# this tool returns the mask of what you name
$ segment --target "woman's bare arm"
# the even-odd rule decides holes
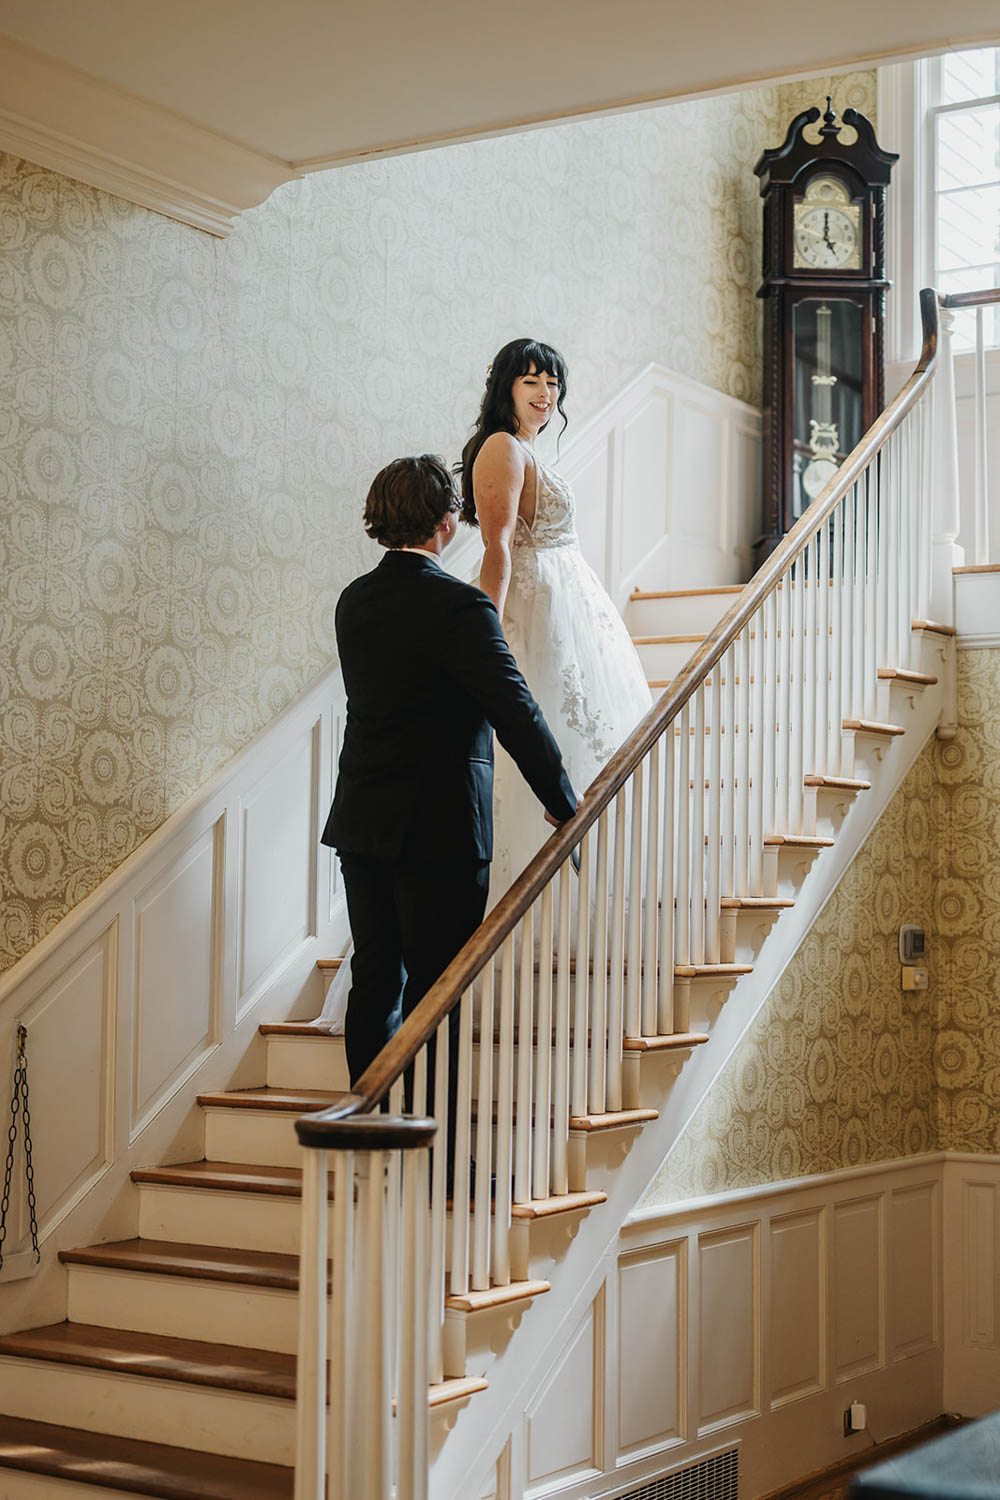
[[[526,466],[524,451],[511,435],[504,433],[494,433],[487,439],[476,458],[473,470],[473,490],[485,551],[478,585],[493,601],[502,620],[511,572],[511,545],[516,525]]]

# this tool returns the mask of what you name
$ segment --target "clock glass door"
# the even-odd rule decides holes
[[[792,493],[794,517],[800,516],[831,478],[839,466],[863,434],[863,306],[858,302],[832,297],[808,297],[794,303],[792,331],[794,377],[792,383]]]

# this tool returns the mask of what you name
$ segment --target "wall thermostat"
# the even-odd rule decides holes
[[[900,927],[898,941],[900,962],[904,965],[920,965],[926,956],[926,935],[924,930],[914,925],[905,924]]]

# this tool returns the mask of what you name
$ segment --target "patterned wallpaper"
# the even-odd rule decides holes
[[[771,88],[352,166],[289,185],[241,219],[225,243],[13,158],[0,157],[0,969],[13,963],[331,661],[334,609],[340,588],[373,560],[358,517],[372,473],[400,452],[431,449],[456,456],[473,420],[487,360],[508,337],[531,331],[561,346],[569,359],[571,417],[585,420],[650,359],[738,396],[758,399],[759,202],[752,165],[763,146],[780,142],[790,108],[788,89]],[[874,74],[840,80],[837,101],[874,109]]]
[[[959,734],[951,741],[930,740],[730,1061],[665,1162],[645,1201],[660,1203],[939,1149],[1000,1151],[1000,815],[1000,650],[959,652]],[[902,994],[896,939],[901,922],[915,922],[928,930],[929,991]]]

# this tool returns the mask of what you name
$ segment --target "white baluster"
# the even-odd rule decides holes
[[[900,484],[899,463],[899,430],[891,434],[884,452],[885,495],[887,500],[886,513],[886,545],[887,557],[886,574],[887,620],[888,627],[885,665],[898,668],[903,662],[900,634],[900,600],[899,577],[900,540],[899,521]]]
[[[800,580],[805,596],[804,604],[803,677],[801,690],[803,737],[803,772],[810,775],[815,774],[817,767],[815,744],[815,730],[818,656],[817,647],[818,615],[816,551],[814,538],[809,543],[802,555],[803,569]]]
[[[510,1283],[510,1241],[512,1194],[512,1175],[514,1160],[514,1053],[515,963],[514,936],[509,934],[503,944],[500,971],[500,996],[497,1073],[495,1088],[497,1101],[496,1152],[496,1180],[494,1218],[493,1283],[499,1287]]]
[[[778,681],[777,596],[773,591],[766,599],[761,613],[765,648],[763,719],[764,732],[761,737],[764,763],[762,782],[763,786],[762,829],[765,835],[776,833],[776,782],[778,751],[778,726],[776,721],[779,689]],[[763,874],[763,864],[761,859],[761,874]]]
[[[691,809],[691,964],[705,963],[705,910],[706,888],[705,811],[705,749],[706,735],[705,688],[701,684],[695,691],[691,700],[693,715]]]
[[[402,1153],[403,1188],[401,1254],[402,1305],[400,1323],[399,1432],[396,1500],[427,1500],[429,1449],[427,1313],[426,1303],[429,1265],[427,1204],[428,1200],[427,1150],[412,1149]]]
[[[326,1486],[327,1317],[328,1211],[328,1171],[326,1151],[307,1148],[303,1154],[299,1275],[299,1329],[296,1377],[296,1429],[295,1500],[323,1500]],[[331,1392],[331,1407],[337,1407],[337,1427],[342,1426],[344,1386]],[[338,1254],[347,1256],[347,1248],[337,1245]]]
[[[877,558],[878,539],[877,528],[877,494],[876,477],[873,464],[869,464],[864,476],[864,490],[867,519],[866,562],[866,596],[864,646],[864,690],[865,718],[875,719],[877,693],[877,670],[879,664],[876,651],[878,631]]]
[[[624,962],[625,890],[625,837],[628,820],[626,791],[624,787],[617,794],[615,806],[615,828],[611,920],[612,935],[608,992],[605,1108],[611,1112],[622,1108],[622,1050],[624,1011]]]
[[[327,1480],[329,1500],[351,1500],[351,1436],[358,1409],[360,1384],[354,1367],[355,1349],[354,1319],[355,1271],[355,1153],[341,1150],[334,1155],[332,1291],[329,1307],[328,1340],[330,1399],[327,1417]],[[325,1368],[321,1365],[322,1401],[326,1400]],[[326,1298],[325,1263],[323,1294]],[[322,1483],[318,1492],[322,1500]]]
[[[638,765],[629,782],[631,797],[631,823],[628,856],[629,869],[626,908],[628,932],[625,1020],[625,1034],[633,1037],[640,1034],[640,998],[642,983],[642,936],[643,902],[642,868],[643,860],[643,807],[644,775],[648,762],[644,760]]]
[[[657,1028],[658,932],[660,919],[659,901],[661,756],[662,737],[653,743],[645,763],[647,815],[644,902],[642,997],[640,1035],[655,1036]],[[663,913],[663,920],[670,921],[669,914]]]
[[[718,668],[720,679],[724,678],[724,693],[723,720],[720,745],[722,796],[721,809],[721,845],[720,890],[722,898],[733,898],[736,893],[735,815],[736,803],[736,696],[737,652],[735,646],[730,646],[720,660]]]
[[[676,845],[675,820],[677,761],[673,724],[667,726],[663,739],[663,766],[660,852],[661,860],[658,983],[657,988],[657,1033],[670,1036],[674,1031],[673,986],[676,923],[674,906]]]
[[[690,965],[692,961],[690,942],[690,912],[693,862],[689,836],[691,797],[690,789],[691,741],[690,699],[681,710],[676,721],[678,728],[677,749],[678,772],[676,792],[677,800],[677,832],[675,940],[674,967]],[[700,871],[701,863],[700,857],[696,864]]]
[[[569,1166],[568,1159],[570,1103],[569,1099],[570,987],[572,960],[571,885],[572,871],[568,860],[563,863],[558,876],[557,964],[552,1091],[552,1115],[553,1119],[550,1178],[553,1193],[560,1196],[568,1191]]]
[[[723,690],[721,680],[724,668],[724,657],[713,668],[711,695],[706,704],[709,716],[707,743],[708,757],[708,793],[696,786],[695,797],[705,806],[707,835],[705,889],[705,922],[703,948],[705,962],[715,964],[721,960],[721,889],[722,835],[721,822],[722,708]],[[703,698],[707,690],[703,688],[698,692]]]
[[[429,1381],[437,1383],[444,1379],[444,1352],[443,1347],[445,1286],[446,1188],[447,1144],[449,1121],[449,1020],[446,1016],[439,1024],[435,1036],[435,1069],[433,1087],[433,1114],[438,1126],[432,1158],[431,1199],[431,1219],[429,1263],[428,1339]],[[420,1056],[426,1057],[426,1047]]]
[[[452,1210],[450,1289],[453,1295],[464,1295],[469,1289],[471,1107],[471,1084],[473,1060],[473,997],[471,988],[463,994],[460,1003],[458,1078],[456,1112],[454,1179]]]
[[[552,882],[543,887],[540,902],[539,974],[536,1001],[536,1047],[532,1186],[535,1199],[550,1197],[549,1164],[551,1101],[552,1008],[553,955]]]
[[[974,563],[978,565],[989,564],[990,557],[988,499],[987,398],[984,322],[985,307],[979,305],[976,309],[976,364],[974,442],[974,457],[975,473],[974,488],[975,504]],[[950,616],[944,616],[944,623],[952,623]]]
[[[608,857],[608,809],[598,819],[596,887],[593,915],[593,971],[591,977],[591,1045],[589,1091],[589,1113],[601,1113],[605,1111],[606,1028],[607,1017],[608,907],[609,862]]]
[[[589,831],[579,845],[580,862],[576,903],[576,947],[573,998],[572,1074],[571,1107],[573,1116],[585,1116],[588,1106],[589,1014],[590,980],[589,964],[590,942],[590,838]]]
[[[517,929],[520,944],[518,998],[517,1079],[517,1098],[515,1122],[515,1180],[514,1201],[519,1204],[531,1201],[532,1120],[533,1106],[533,1000],[534,976],[533,909],[528,908]]]
[[[842,503],[844,519],[843,556],[844,576],[841,649],[843,717],[856,717],[857,703],[854,694],[854,668],[856,623],[854,582],[856,569],[855,534],[856,485],[849,490]],[[853,759],[848,763],[842,763],[842,773],[853,776]]]
[[[789,832],[800,835],[803,831],[803,735],[805,710],[804,687],[804,631],[806,583],[802,555],[788,575],[792,606],[791,672],[789,774]]]
[[[494,967],[491,959],[483,969],[480,978],[479,1058],[474,1157],[476,1164],[472,1250],[472,1289],[485,1290],[490,1286],[490,1247],[492,1228],[490,1176],[492,1161],[494,1019]]]
[[[780,614],[778,652],[778,668],[780,703],[778,719],[777,770],[777,804],[775,833],[784,834],[792,831],[792,808],[790,774],[792,695],[791,677],[792,583],[791,570],[786,570],[780,584]]]
[[[815,769],[818,775],[837,774],[829,759],[829,719],[831,704],[830,659],[831,603],[830,527],[828,521],[823,526],[818,538],[817,553],[817,591],[818,597],[815,708],[816,714],[814,742],[815,746]]]
[[[748,887],[750,896],[762,896],[764,892],[763,846],[765,778],[765,753],[770,750],[770,731],[765,706],[765,650],[766,610],[762,607],[757,612],[754,622],[754,636],[750,656],[750,682],[749,716],[750,728],[748,782],[749,812]]]

